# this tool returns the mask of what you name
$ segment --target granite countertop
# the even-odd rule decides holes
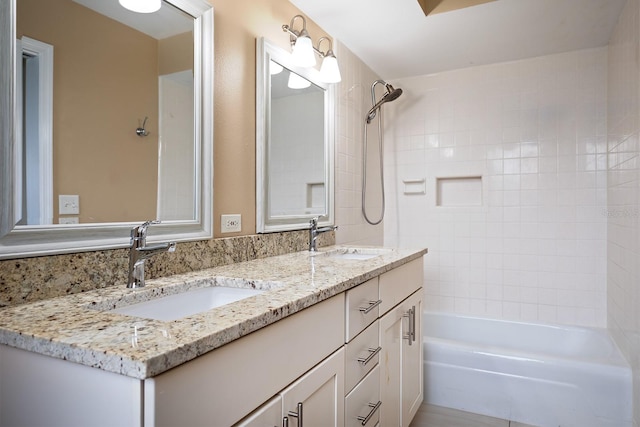
[[[137,290],[127,289],[124,284],[103,289],[0,309],[0,343],[57,358],[140,379],[150,378],[241,337],[351,288],[381,274],[426,254],[427,249],[361,248],[361,252],[371,253],[377,256],[363,260],[344,259],[330,255],[337,252],[354,252],[358,249],[344,246],[323,247],[316,255],[306,251],[223,266],[195,272],[148,280],[145,287]],[[164,295],[180,292],[189,287],[205,286],[214,277],[245,279],[253,287],[266,289],[263,293],[218,308],[170,321],[147,319],[114,313],[107,310]]]

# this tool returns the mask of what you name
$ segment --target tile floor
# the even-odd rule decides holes
[[[457,410],[431,405],[423,404],[418,411],[414,419],[409,427],[535,427],[527,424],[485,416]]]

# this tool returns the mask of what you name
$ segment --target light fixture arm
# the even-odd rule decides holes
[[[323,36],[318,41],[317,46],[314,47],[314,51],[320,56],[323,58],[327,56],[334,56],[333,54],[332,47],[332,41],[329,37]],[[322,41],[327,41],[329,44],[329,48],[326,53],[320,49]]]
[[[290,42],[293,46],[298,37],[305,36],[310,38],[310,37],[306,29],[306,19],[301,15],[295,15],[291,20],[289,25],[285,24],[282,27],[283,31],[290,34]],[[294,29],[294,22],[296,18],[300,18],[302,21],[302,28],[299,32]]]

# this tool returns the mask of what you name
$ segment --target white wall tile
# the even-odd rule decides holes
[[[398,222],[392,227],[385,227],[385,242],[393,241],[401,245],[420,240],[437,259],[431,265],[441,271],[437,278],[443,285],[428,288],[427,295],[432,309],[470,314],[477,313],[503,318],[574,323],[605,327],[606,307],[585,303],[585,295],[604,297],[606,290],[605,271],[596,267],[595,256],[577,251],[587,242],[590,248],[606,246],[606,218],[599,213],[606,208],[606,197],[599,193],[606,185],[606,178],[597,181],[598,120],[606,122],[607,48],[599,48],[399,80],[392,83],[405,89],[406,98],[387,105],[387,111],[403,110],[385,122],[386,154],[395,161],[396,176],[387,175],[387,188],[392,188],[387,207],[396,213]],[[418,196],[424,203],[416,203],[398,190],[400,175],[420,172],[432,183],[439,176],[470,176],[480,171],[486,193],[480,207],[451,206],[443,215],[429,216],[438,211],[433,195]],[[407,149],[397,136],[410,131],[413,141]],[[425,117],[424,126],[414,124],[412,117]],[[428,216],[430,234],[421,234]]]

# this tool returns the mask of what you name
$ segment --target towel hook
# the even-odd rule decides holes
[[[145,137],[149,135],[149,133],[145,128],[146,122],[148,118],[146,115],[143,121],[142,126],[137,128],[136,130],[136,134],[141,137]]]

